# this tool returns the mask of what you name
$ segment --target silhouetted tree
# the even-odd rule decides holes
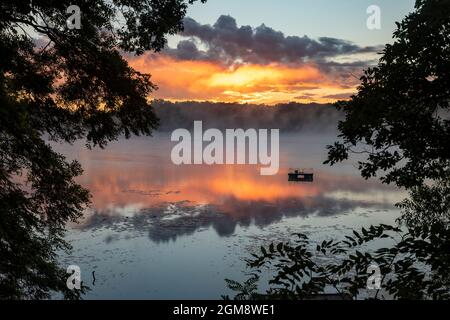
[[[409,228],[407,232],[399,228],[386,225],[372,226],[345,236],[345,240],[326,240],[317,244],[303,234],[296,234],[295,239],[288,242],[273,243],[268,246],[263,247],[248,260],[247,264],[251,271],[251,277],[242,284],[232,280],[226,280],[228,287],[237,293],[234,298],[238,300],[280,299],[299,300],[317,299],[319,295],[333,294],[342,299],[407,299],[418,300],[422,299],[443,300],[450,300],[450,279],[449,275],[450,265],[450,231],[441,224]],[[263,293],[258,292],[258,283],[263,269],[275,274],[268,282],[269,289]],[[391,244],[387,247],[379,246],[380,239]],[[368,245],[374,246],[372,250],[367,249]]]
[[[410,191],[410,197],[396,205],[403,210],[403,213],[399,220],[399,222],[409,227],[417,227],[425,225],[432,225],[436,224],[449,225],[450,221],[450,180],[440,180],[432,184],[415,187]]]
[[[367,154],[367,158],[358,163],[363,177],[369,178],[380,174],[383,182],[396,184],[407,188],[420,185],[427,179],[449,179],[450,165],[450,1],[434,0],[416,0],[415,11],[410,14],[401,22],[397,24],[397,29],[394,33],[394,43],[386,45],[378,65],[365,71],[358,93],[348,101],[339,102],[338,107],[344,111],[347,118],[339,123],[340,136],[343,140],[329,147],[329,157],[326,163],[333,164],[347,159],[351,152],[361,152]]]
[[[43,138],[70,143],[85,138],[87,146],[103,146],[120,135],[150,135],[159,123],[148,100],[148,94],[156,87],[150,81],[150,76],[133,70],[121,56],[120,50],[140,54],[147,50],[161,50],[166,43],[165,35],[180,32],[187,7],[196,0],[135,1],[131,0],[27,1],[5,0],[0,3],[0,254],[0,299],[33,299],[48,298],[52,291],[61,292],[68,298],[79,298],[80,292],[66,289],[66,272],[58,266],[56,251],[69,248],[63,239],[66,222],[78,219],[89,202],[89,193],[72,180],[83,172],[78,162],[67,162],[63,156],[54,152]],[[75,3],[81,10],[81,29],[69,29],[66,22],[70,15],[65,10]]]
[[[450,208],[450,112],[450,0],[417,0],[414,11],[396,26],[393,45],[387,45],[377,67],[366,69],[357,93],[348,101],[341,101],[337,105],[345,114],[346,118],[339,123],[341,141],[329,147],[328,161],[324,162],[331,165],[348,159],[350,153],[361,153],[367,156],[358,162],[362,176],[367,179],[380,174],[381,181],[404,187],[410,192],[410,198],[398,204],[402,211],[399,226],[374,226],[346,236],[344,240],[328,240],[316,245],[303,234],[298,234],[295,240],[262,247],[248,262],[253,275],[244,285],[227,279],[228,287],[237,292],[236,299],[274,298],[285,299],[308,299],[331,290],[344,298],[351,297],[381,298],[412,299],[450,299],[450,230],[449,226]],[[367,292],[368,268],[373,263],[381,268],[381,289]],[[269,282],[269,290],[263,294],[258,293],[256,284],[262,269],[267,267],[276,274]],[[371,242],[372,250],[366,248]]]

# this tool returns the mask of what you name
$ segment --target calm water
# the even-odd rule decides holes
[[[229,294],[224,281],[225,277],[240,280],[245,279],[245,257],[262,244],[275,240],[287,240],[293,232],[304,232],[317,241],[340,236],[353,227],[392,222],[399,214],[392,204],[404,198],[404,193],[392,187],[382,185],[375,180],[364,181],[350,162],[332,168],[321,165],[326,157],[325,146],[335,140],[335,134],[302,134],[280,135],[280,173],[275,176],[259,176],[259,166],[173,166],[170,160],[171,144],[169,135],[160,134],[152,138],[137,138],[115,142],[103,150],[86,150],[81,143],[74,146],[59,145],[55,147],[70,158],[77,158],[86,170],[79,182],[91,190],[93,197],[92,207],[78,225],[71,225],[67,238],[73,246],[72,255],[60,257],[63,265],[80,265],[82,274],[82,280],[92,288],[85,298],[188,299],[220,299],[220,295]],[[289,167],[315,168],[315,183],[291,183],[286,180]],[[92,271],[95,271],[96,283],[92,284]]]

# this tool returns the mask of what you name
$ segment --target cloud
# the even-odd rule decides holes
[[[223,15],[212,25],[200,23],[191,18],[185,18],[181,41],[174,47],[167,47],[159,54],[147,53],[138,57],[128,55],[126,57],[131,66],[139,71],[152,74],[152,79],[160,89],[152,94],[152,98],[174,101],[192,100],[197,101],[230,102],[270,104],[284,103],[292,101],[307,103],[311,102],[326,103],[334,102],[342,97],[348,97],[355,92],[362,71],[376,61],[375,57],[378,47],[363,47],[346,40],[328,37],[313,39],[307,36],[288,36],[263,24],[259,27],[239,26],[233,17]]]
[[[281,63],[301,63],[315,61],[326,61],[323,59],[336,57],[341,55],[373,53],[379,49],[375,47],[362,47],[346,40],[328,37],[313,39],[306,36],[286,36],[281,32],[267,26],[263,24],[255,28],[248,26],[238,26],[235,19],[231,16],[221,15],[213,26],[206,24],[201,24],[191,18],[184,18],[184,30],[181,35],[190,38],[180,42],[176,48],[166,48],[166,53],[178,59],[195,60],[206,60],[219,62],[227,64],[233,64],[237,62],[258,64]],[[198,45],[204,46],[204,50],[200,50]]]
[[[347,93],[342,93],[338,94],[333,94],[324,96],[323,98],[335,99],[340,100],[346,100],[350,98],[351,94]]]
[[[165,55],[148,55],[127,58],[129,63],[135,69],[152,75],[152,79],[160,88],[152,94],[152,98],[176,101],[190,100],[201,101],[228,102],[276,104],[293,100],[306,103],[313,101],[327,104],[336,100],[329,98],[322,99],[321,95],[327,95],[345,93],[353,94],[352,82],[354,78],[347,79],[350,75],[330,76],[330,73],[325,73],[316,66],[311,64],[295,65],[289,65],[274,63],[264,65],[256,64],[242,64],[230,67],[210,61],[186,60],[181,60]],[[314,96],[314,99],[308,99],[307,94]],[[295,99],[300,96],[305,96],[305,99]]]

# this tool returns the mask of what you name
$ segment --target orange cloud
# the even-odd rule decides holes
[[[202,61],[177,60],[164,55],[152,56],[144,55],[139,57],[135,57],[128,59],[130,66],[142,72],[151,73],[153,82],[157,84],[160,89],[153,93],[152,98],[164,99],[174,101],[190,100],[201,101],[253,103],[273,104],[292,101],[308,103],[313,102],[325,103],[337,101],[335,96],[349,96],[354,92],[354,88],[349,88],[341,85],[332,80],[313,65],[291,66],[276,63],[265,65],[251,64],[239,65],[228,67],[212,62]]]

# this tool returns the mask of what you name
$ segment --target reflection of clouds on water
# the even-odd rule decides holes
[[[155,242],[175,241],[180,236],[190,235],[199,230],[211,227],[221,236],[226,237],[233,234],[237,226],[247,227],[253,224],[262,228],[280,221],[286,217],[306,217],[310,215],[323,216],[330,216],[354,210],[358,208],[391,208],[388,204],[363,201],[354,201],[346,199],[337,199],[318,196],[304,199],[290,199],[277,202],[255,201],[242,201],[232,198],[225,201],[220,205],[198,205],[189,201],[183,201],[175,203],[168,203],[163,206],[143,209],[132,216],[115,215],[110,212],[95,211],[78,227],[83,230],[109,228],[116,231],[121,231],[147,233],[149,238]],[[108,235],[105,241],[110,242],[118,239]]]
[[[281,135],[280,161],[284,166],[278,175],[269,177],[260,176],[258,167],[225,165],[219,166],[173,166],[169,159],[171,148],[170,137],[165,136],[149,139],[135,139],[117,142],[105,150],[86,151],[82,147],[79,156],[85,172],[79,181],[91,191],[93,203],[92,212],[88,212],[77,228],[87,230],[106,227],[119,231],[145,233],[155,242],[174,240],[183,235],[189,235],[203,228],[213,228],[219,236],[228,236],[234,233],[237,226],[246,227],[252,225],[262,228],[281,221],[285,217],[303,217],[310,216],[329,217],[359,208],[385,208],[403,198],[400,192],[393,187],[382,185],[375,180],[364,181],[356,171],[343,166],[330,168],[322,165],[327,136],[298,134],[290,136]],[[315,182],[306,184],[287,182],[288,167],[298,163],[308,167],[315,167]],[[109,236],[106,240],[111,242],[118,239]],[[328,138],[333,141],[336,137],[332,135]]]
[[[87,150],[81,145],[63,152],[80,160],[85,171],[79,182],[91,191],[93,203],[81,222],[68,232],[67,236],[73,247],[72,253],[62,258],[63,265],[76,264],[82,267],[86,281],[91,282],[91,272],[95,269],[96,283],[88,298],[169,298],[217,298],[224,293],[224,277],[240,280],[245,266],[244,258],[263,244],[273,241],[286,241],[296,232],[304,232],[316,241],[342,235],[348,228],[369,224],[388,223],[397,216],[392,204],[402,199],[404,195],[393,187],[382,185],[375,180],[364,181],[351,165],[331,168],[319,165],[324,161],[325,145],[334,141],[336,136],[307,136],[301,134],[288,137],[281,135],[280,156],[282,167],[279,175],[271,177],[260,177],[258,167],[246,166],[175,166],[170,163],[170,137],[158,137],[150,139],[134,139],[113,143],[105,150]],[[301,184],[287,182],[287,167],[315,167],[315,183]]]

